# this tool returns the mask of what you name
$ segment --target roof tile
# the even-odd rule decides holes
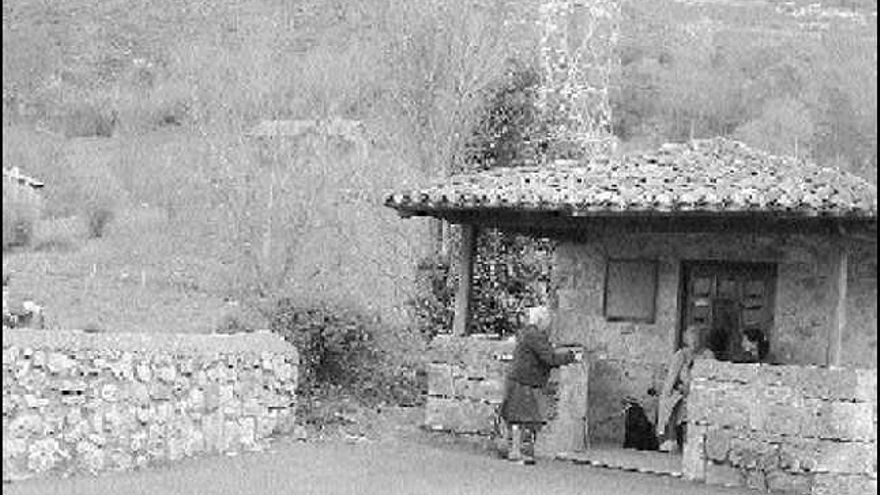
[[[568,213],[574,215],[609,215],[637,212],[739,213],[746,212],[774,213],[793,216],[852,216],[877,218],[877,186],[851,174],[792,157],[776,156],[752,149],[742,143],[722,138],[683,143],[668,143],[654,152],[593,160],[583,163],[559,162],[546,167],[525,167],[497,169],[469,174],[460,174],[415,191],[399,191],[387,196],[385,204],[402,212],[431,215],[446,210],[474,210],[487,211],[503,209]]]

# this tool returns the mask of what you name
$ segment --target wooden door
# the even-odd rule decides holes
[[[758,263],[691,262],[684,264],[682,294],[683,310],[681,330],[692,324],[707,325],[711,330],[707,343],[719,359],[728,360],[739,351],[743,331],[750,327],[760,329],[769,340],[773,325],[773,312],[776,269],[774,264]]]

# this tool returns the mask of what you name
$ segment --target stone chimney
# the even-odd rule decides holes
[[[561,160],[582,160],[597,156],[609,156],[616,151],[616,139],[613,134],[609,92],[612,76],[618,72],[619,60],[615,48],[618,42],[621,11],[620,0],[543,0],[540,13],[541,30],[540,55],[544,81],[539,93],[539,102],[549,133],[548,159],[552,161]]]

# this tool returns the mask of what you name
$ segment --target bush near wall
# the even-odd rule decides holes
[[[347,393],[365,404],[389,403],[411,405],[419,402],[421,389],[418,379],[417,361],[410,363],[402,362],[392,349],[385,349],[378,339],[378,320],[358,312],[339,307],[300,305],[289,299],[279,301],[270,320],[270,329],[295,346],[299,352],[301,368],[300,394],[304,397],[323,394],[328,388]]]
[[[74,331],[15,330],[3,328],[3,480],[120,471],[177,461],[190,456],[256,449],[271,436],[290,432],[295,418],[298,356],[295,349],[268,332],[231,336],[176,334],[97,334]]]
[[[40,217],[41,211],[41,202],[37,193],[27,186],[21,186],[5,179],[3,183],[3,198],[2,202],[3,214],[3,249],[5,250],[11,247],[26,247],[31,245],[35,226]]]

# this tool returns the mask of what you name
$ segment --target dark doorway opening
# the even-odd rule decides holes
[[[692,324],[704,325],[710,329],[705,343],[714,352],[716,359],[728,361],[736,360],[745,353],[742,344],[744,334],[759,331],[769,343],[771,338],[777,267],[771,263],[756,263],[709,261],[689,261],[683,263],[683,272],[681,292],[683,312],[678,337],[679,346],[683,329]]]

